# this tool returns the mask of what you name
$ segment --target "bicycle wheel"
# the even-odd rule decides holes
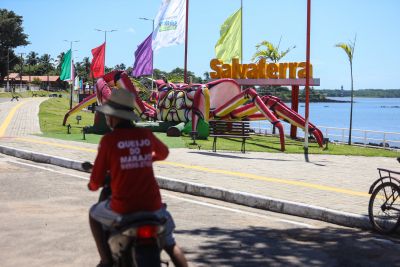
[[[394,232],[400,223],[400,187],[393,183],[387,182],[382,184],[375,188],[370,198],[369,207],[369,218],[373,228],[379,232],[384,234],[388,234]]]

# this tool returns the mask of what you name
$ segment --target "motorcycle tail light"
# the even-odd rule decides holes
[[[137,237],[143,239],[145,239],[157,237],[158,231],[158,227],[153,225],[145,225],[137,228]]]

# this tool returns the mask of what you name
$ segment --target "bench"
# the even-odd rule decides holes
[[[209,121],[210,137],[214,137],[213,144],[213,152],[216,152],[216,142],[218,137],[229,138],[242,138],[241,152],[245,154],[245,143],[246,139],[250,137],[250,123],[247,121],[232,121],[214,120]]]

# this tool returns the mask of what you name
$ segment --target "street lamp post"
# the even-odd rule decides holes
[[[153,91],[154,81],[153,83],[154,77],[154,52],[152,48],[152,89]],[[140,17],[139,19],[143,20],[152,21],[152,34],[154,31],[154,19],[150,19],[145,17]]]
[[[7,49],[7,90],[5,91],[9,92],[9,88],[10,90],[9,85],[9,46]]]
[[[70,109],[72,109],[73,92],[73,81],[71,82],[70,91]],[[66,42],[70,42],[71,58],[71,65],[72,63],[72,46],[73,42],[79,42],[79,40],[69,41],[71,40],[63,40]],[[72,78],[72,65],[71,68],[71,73],[70,78]]]
[[[23,65],[23,55],[26,53],[19,53],[21,54],[20,57],[20,93],[22,90],[22,81]]]
[[[107,36],[107,32],[114,32],[118,30],[108,30],[98,29],[94,29],[97,31],[104,32],[104,41],[106,44]],[[106,65],[104,61],[104,67],[103,72],[105,75],[105,65]],[[105,61],[105,56],[106,52],[105,54],[105,48],[104,51],[104,59]]]

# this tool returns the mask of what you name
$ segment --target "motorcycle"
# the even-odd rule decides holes
[[[166,219],[161,219],[152,214],[138,216],[134,214],[120,215],[115,221],[110,229],[104,229],[108,245],[112,255],[115,267],[160,267],[162,264],[168,266],[168,262],[161,261],[161,252],[164,245],[165,236],[164,238]],[[105,200],[111,196],[110,182],[111,178],[108,174],[100,194],[98,202]],[[93,166],[90,162],[85,162],[81,164],[83,170],[90,172]]]

